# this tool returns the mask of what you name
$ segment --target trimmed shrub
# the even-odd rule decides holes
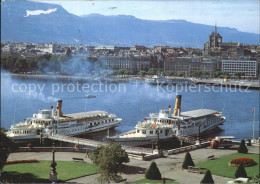
[[[25,163],[31,163],[40,162],[36,159],[28,159],[26,160],[15,160],[7,161],[6,164],[12,164]]]
[[[214,179],[213,181],[212,175],[210,171],[211,170],[207,170],[207,171],[204,176],[200,183],[203,184],[214,184]]]
[[[189,152],[187,152],[184,159],[182,166],[183,169],[188,169],[188,166],[195,166],[195,165]]]
[[[159,180],[161,180],[161,174],[155,162],[152,162],[148,170],[146,171],[145,176],[146,179]]]
[[[245,167],[253,166],[257,164],[256,163],[252,158],[248,157],[240,157],[238,158],[234,158],[230,161],[229,166],[236,167],[237,167],[241,164]]]
[[[241,177],[246,178],[247,176],[247,174],[245,170],[243,165],[241,164],[240,164],[235,173],[235,177],[237,178]]]
[[[238,151],[238,153],[248,153],[248,150],[245,144],[245,140],[243,139],[242,139],[239,146]]]

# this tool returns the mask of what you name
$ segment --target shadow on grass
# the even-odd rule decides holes
[[[3,183],[50,183],[49,179],[45,179],[37,178],[34,174],[28,173],[21,173],[14,171],[5,171],[1,173],[0,182]],[[57,181],[60,182],[64,182],[62,181]]]
[[[144,174],[146,170],[147,169],[135,166],[123,165],[122,173],[127,174]]]

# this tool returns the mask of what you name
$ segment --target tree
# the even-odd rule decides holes
[[[174,71],[167,71],[166,74],[168,76],[174,76],[175,72],[174,74]]]
[[[71,48],[67,48],[66,53],[66,59],[69,60],[72,56],[72,52]]]
[[[7,137],[5,133],[5,130],[4,129],[0,129],[0,138],[1,136],[0,145],[1,143],[0,148],[0,171],[1,171],[5,164],[10,153],[15,150],[15,146],[12,140]]]
[[[142,70],[138,72],[138,75],[142,77],[144,77],[146,75],[146,71],[142,71]]]
[[[146,172],[145,174],[145,178],[148,179],[157,180],[161,180],[161,174],[155,162],[152,162],[150,166]]]
[[[117,181],[121,179],[121,177],[117,173],[122,170],[122,166],[124,162],[125,163],[129,162],[128,154],[122,149],[120,144],[114,143],[110,143],[109,145],[105,146],[99,146],[93,150],[93,152],[90,156],[90,158],[95,165],[97,165],[99,170],[100,176],[97,181],[104,182]]]
[[[157,75],[165,75],[165,73],[163,69],[158,69],[157,71]]]
[[[15,67],[19,72],[23,72],[27,71],[28,64],[27,63],[26,59],[22,58],[19,58],[15,63]]]
[[[196,77],[201,77],[202,73],[202,71],[195,71],[194,74]]]
[[[148,74],[151,75],[156,75],[157,73],[157,69],[153,68],[151,68],[148,70]]]
[[[211,74],[207,71],[202,71],[202,74],[204,77],[209,75]]]
[[[241,177],[246,178],[247,176],[247,174],[244,168],[243,164],[239,164],[239,165],[235,173],[235,177],[237,178]]]
[[[195,165],[189,152],[187,152],[184,159],[182,166],[183,169],[188,169],[188,166],[195,166]]]
[[[207,171],[204,176],[200,183],[203,184],[214,184],[214,179],[213,181],[212,175],[210,171],[211,170],[207,170]]]
[[[215,74],[216,77],[220,77],[222,75],[222,71],[216,71]]]
[[[222,72],[222,75],[225,77],[229,77],[230,75],[230,73],[228,72]]]
[[[182,73],[177,73],[176,75],[180,77],[184,76],[184,74]]]
[[[248,150],[245,144],[245,140],[243,139],[242,139],[239,146],[238,151],[238,153],[248,153]]]
[[[124,76],[125,75],[129,75],[130,73],[130,71],[125,69],[123,71]]]

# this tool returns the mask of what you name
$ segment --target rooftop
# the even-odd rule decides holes
[[[91,117],[99,115],[104,115],[108,113],[104,111],[91,111],[89,112],[84,112],[69,114],[64,114],[65,117],[73,118],[77,119],[80,118]]]
[[[199,109],[197,110],[188,111],[184,112],[181,112],[181,116],[189,118],[189,117],[192,118],[196,118],[204,116],[207,116],[213,114],[218,113],[218,111],[207,109]]]

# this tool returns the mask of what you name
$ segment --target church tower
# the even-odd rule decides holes
[[[216,48],[220,46],[218,45],[222,43],[222,36],[218,33],[217,32],[217,26],[215,23],[215,28],[214,33],[213,31],[209,37],[209,48]]]

